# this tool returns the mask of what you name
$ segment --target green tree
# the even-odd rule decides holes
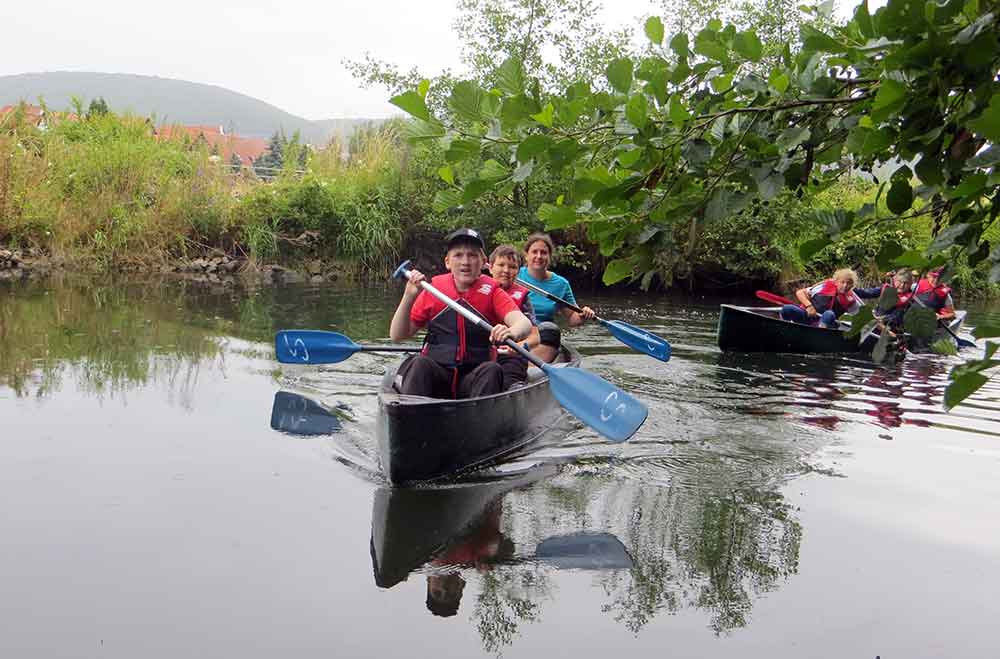
[[[105,115],[109,112],[109,108],[103,97],[98,97],[90,102],[89,106],[84,117],[87,119],[97,116]]]
[[[971,264],[991,261],[991,279],[1000,281],[1000,251],[982,237],[1000,214],[1000,177],[993,169],[1000,159],[1000,88],[996,74],[1000,67],[998,0],[936,0],[923,6],[904,0],[892,0],[873,14],[864,1],[847,24],[822,30],[807,22],[800,26],[801,51],[786,42],[775,64],[762,71],[765,47],[757,33],[714,18],[692,38],[682,31],[667,39],[662,19],[650,17],[644,27],[651,48],[644,56],[617,57],[607,62],[603,78],[578,82],[559,92],[544,90],[517,55],[507,58],[495,72],[496,85],[486,89],[478,79],[456,82],[447,101],[448,112],[432,112],[426,103],[426,84],[391,99],[416,118],[411,139],[441,139],[454,154],[453,163],[492,153],[474,177],[454,182],[436,198],[440,208],[471,203],[488,192],[503,195],[536,177],[567,179],[561,195],[538,210],[550,230],[582,224],[610,261],[602,277],[607,284],[629,279],[648,287],[657,275],[668,280],[677,264],[689,261],[700,229],[744,211],[754,200],[769,201],[785,189],[804,199],[856,170],[891,164],[895,171],[878,189],[890,212],[882,213],[877,201],[856,211],[818,209],[812,218],[825,234],[802,244],[800,252],[805,259],[836,240],[892,222],[930,216],[934,223],[934,239],[926,250],[904,250],[902,245],[886,244],[880,254],[880,265],[925,268],[964,258]],[[951,407],[987,381],[983,371],[1000,363],[992,358],[1000,344],[990,342],[985,358],[956,369],[944,403]],[[673,238],[679,225],[693,237],[681,250]],[[1000,327],[979,327],[979,338],[1000,336]]]

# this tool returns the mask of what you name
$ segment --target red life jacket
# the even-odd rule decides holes
[[[934,286],[926,279],[921,279],[918,283],[914,296],[923,304],[936,312],[940,312],[946,305],[947,299],[951,292],[951,288],[943,285]]]
[[[907,307],[911,300],[914,294],[912,290],[900,293],[897,288],[898,303],[895,305],[895,309],[901,309]],[[883,290],[887,288],[896,288],[890,284],[883,284]]]
[[[424,347],[422,353],[447,368],[478,364],[495,358],[495,352],[487,333],[434,297],[431,306],[435,314],[428,324]],[[458,293],[452,274],[434,276],[431,281],[434,287],[463,306],[474,311],[492,325],[501,320],[493,317],[492,292],[498,285],[492,278],[482,275],[463,293]]]
[[[837,317],[847,312],[855,302],[856,298],[850,293],[838,293],[836,281],[832,279],[823,281],[821,290],[812,296],[813,307],[820,313],[832,309]]]
[[[528,298],[529,290],[515,283],[511,287],[507,292],[510,297],[515,303],[518,309],[523,312],[524,303]]]

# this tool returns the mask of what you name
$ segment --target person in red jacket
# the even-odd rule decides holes
[[[951,295],[951,288],[939,282],[944,267],[929,270],[924,278],[919,281],[914,291],[914,297],[918,303],[935,311],[939,320],[949,320],[955,317],[954,302]]]
[[[783,319],[804,324],[818,324],[828,328],[836,328],[838,324],[837,318],[846,313],[856,313],[862,303],[853,291],[859,279],[853,270],[845,268],[836,271],[831,279],[825,280],[811,287],[802,288],[796,291],[795,296],[800,305],[783,305],[780,314]]]
[[[435,277],[430,281],[434,287],[463,306],[477,313],[494,327],[488,334],[418,286],[426,278],[419,270],[413,270],[390,325],[390,336],[393,341],[404,341],[426,327],[427,331],[422,352],[410,358],[400,366],[394,382],[396,389],[402,394],[447,398],[475,397],[499,393],[503,386],[503,370],[496,360],[495,345],[509,338],[519,342],[531,332],[531,322],[495,280],[480,273],[486,261],[484,241],[476,230],[460,229],[447,236],[447,251],[444,261],[449,273]]]

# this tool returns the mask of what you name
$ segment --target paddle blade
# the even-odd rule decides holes
[[[282,363],[301,364],[328,364],[335,363],[345,360],[361,348],[349,338],[339,333],[316,330],[282,330],[275,335],[275,345],[277,360]]]
[[[311,399],[287,391],[278,391],[275,395],[272,411],[271,422],[271,427],[276,430],[296,435],[307,436],[327,435],[335,433],[341,429],[341,422],[339,418]]]
[[[579,368],[556,368],[545,364],[543,368],[549,378],[550,389],[557,400],[565,409],[606,438],[614,442],[625,441],[635,433],[647,418],[648,410],[643,403],[595,374]]]
[[[776,304],[785,305],[785,304],[798,305],[798,303],[783,296],[762,290],[756,291],[756,296],[760,299]]]
[[[645,330],[622,321],[601,319],[602,324],[621,342],[637,351],[642,352],[662,361],[669,361],[671,354],[671,346],[667,341]]]

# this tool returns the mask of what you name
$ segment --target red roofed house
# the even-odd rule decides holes
[[[12,114],[16,114],[19,110],[23,111],[24,117],[27,121],[40,129],[44,130],[47,126],[47,117],[72,120],[77,120],[78,116],[74,113],[68,112],[54,112],[50,110],[45,110],[41,107],[24,103],[19,104],[0,106],[0,126],[4,125]]]
[[[211,147],[215,147],[223,161],[227,163],[231,161],[234,154],[238,155],[244,167],[250,167],[253,162],[267,151],[268,145],[267,141],[259,138],[247,138],[232,134],[227,135],[222,126],[188,126],[172,125],[155,128],[155,135],[161,139],[172,139],[184,137],[188,137],[195,140],[202,139]]]

